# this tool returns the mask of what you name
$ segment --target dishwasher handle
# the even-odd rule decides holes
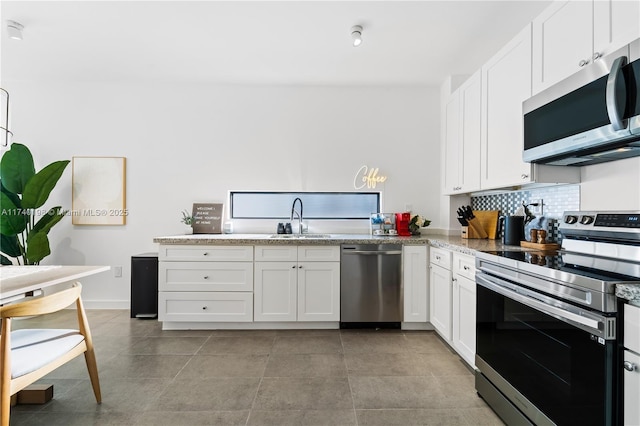
[[[403,251],[399,250],[387,250],[377,251],[357,250],[343,250],[342,253],[344,255],[349,255],[353,254],[358,255],[368,255],[372,256],[381,255],[401,255]]]

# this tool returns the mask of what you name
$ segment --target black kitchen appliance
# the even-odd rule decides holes
[[[502,218],[503,222],[503,243],[506,245],[514,245],[519,246],[521,241],[525,240],[524,231],[524,216],[505,216]]]
[[[478,253],[476,258],[477,308],[476,390],[507,424],[566,425],[614,425],[619,423],[620,402],[619,393],[620,352],[618,348],[619,320],[615,289],[617,283],[640,283],[640,212],[565,212],[560,228],[563,238],[561,250],[553,252],[515,250]]]
[[[582,166],[640,155],[640,38],[605,57],[599,58],[573,75],[523,102],[524,138],[523,161],[556,165]]]
[[[149,319],[156,318],[158,314],[158,253],[154,252],[137,254],[131,257],[131,291],[130,318]]]

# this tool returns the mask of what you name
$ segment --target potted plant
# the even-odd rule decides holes
[[[69,160],[55,161],[36,173],[31,152],[25,145],[13,143],[10,149],[4,153],[0,162],[0,253],[0,263],[4,265],[18,264],[27,265],[36,265],[51,252],[47,233],[69,212],[58,206],[48,209],[42,208],[70,161]]]
[[[430,225],[431,221],[426,219],[419,215],[413,215],[409,223],[409,231],[410,231],[412,235],[420,235],[420,228],[422,227],[426,227]]]
[[[182,211],[182,217],[181,222],[184,224],[189,227],[188,232],[188,233],[192,233],[193,231],[192,227],[194,220],[194,218],[186,209]]]

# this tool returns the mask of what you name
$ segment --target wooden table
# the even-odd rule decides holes
[[[32,292],[40,291],[48,287],[63,283],[75,281],[81,278],[109,270],[111,266],[60,266],[56,265],[48,266],[15,266],[12,265],[0,267],[0,305],[23,298],[27,295]]]
[[[0,266],[0,306],[41,292],[48,287],[69,282],[73,282],[81,278],[109,270],[110,266],[15,266]],[[52,398],[53,390],[52,385],[38,385],[34,384],[13,395],[11,405],[15,405],[19,399],[18,394],[26,392],[32,397],[45,402]]]

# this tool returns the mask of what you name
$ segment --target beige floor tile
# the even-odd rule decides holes
[[[179,412],[155,411],[150,411],[142,413],[135,425],[138,426],[177,426],[181,425],[196,426],[212,425],[239,426],[245,426],[249,415],[249,410],[241,410],[239,411],[197,411],[191,412],[187,411]]]
[[[185,367],[192,357],[184,355],[128,355],[122,354],[114,357],[103,363],[99,367],[99,375],[108,378],[164,378],[173,379]]]
[[[252,409],[267,410],[288,410],[297,409],[304,410],[308,409],[319,410],[342,409],[352,409],[353,405],[349,389],[349,384],[347,378],[273,378],[265,377],[262,381]]]
[[[387,353],[408,352],[409,348],[407,340],[403,334],[399,333],[346,333],[341,335],[344,351],[346,353]]]
[[[406,408],[437,408],[437,401],[442,399],[444,395],[437,382],[435,382],[432,376],[392,376],[388,377],[349,377],[355,409],[383,409]]]
[[[170,387],[151,403],[147,410],[148,411],[233,411],[250,409],[260,382],[260,378],[215,378],[193,379],[176,379],[172,382]]]
[[[357,424],[353,408],[342,410],[252,410],[247,424],[250,426],[349,426]]]
[[[469,425],[464,413],[458,410],[438,409],[382,409],[380,410],[356,410],[358,425],[365,426],[414,426],[423,425],[458,426]]]
[[[342,354],[271,354],[264,374],[265,377],[347,377],[344,359]]]
[[[406,352],[399,353],[349,353],[345,354],[345,359],[349,376],[419,376],[430,375],[432,369],[430,365],[426,362],[421,354],[417,354]]]
[[[285,336],[277,336],[274,345],[272,349],[272,353],[283,354],[302,354],[325,353],[342,353],[342,343],[339,334],[333,335],[307,335]]]
[[[182,370],[178,376],[178,379],[192,379],[222,377],[262,377],[267,363],[268,355],[264,354],[253,354],[249,355],[237,354],[225,354],[221,355],[200,355],[192,357],[190,361]]]
[[[194,355],[203,345],[207,341],[208,337],[192,337],[176,336],[174,337],[144,337],[140,338],[123,351],[124,353],[140,355]]]
[[[275,339],[275,335],[271,336],[251,335],[243,335],[241,336],[228,336],[223,337],[213,336],[208,339],[198,352],[198,355],[209,354],[228,354],[232,353],[245,354],[269,354],[273,346]]]

